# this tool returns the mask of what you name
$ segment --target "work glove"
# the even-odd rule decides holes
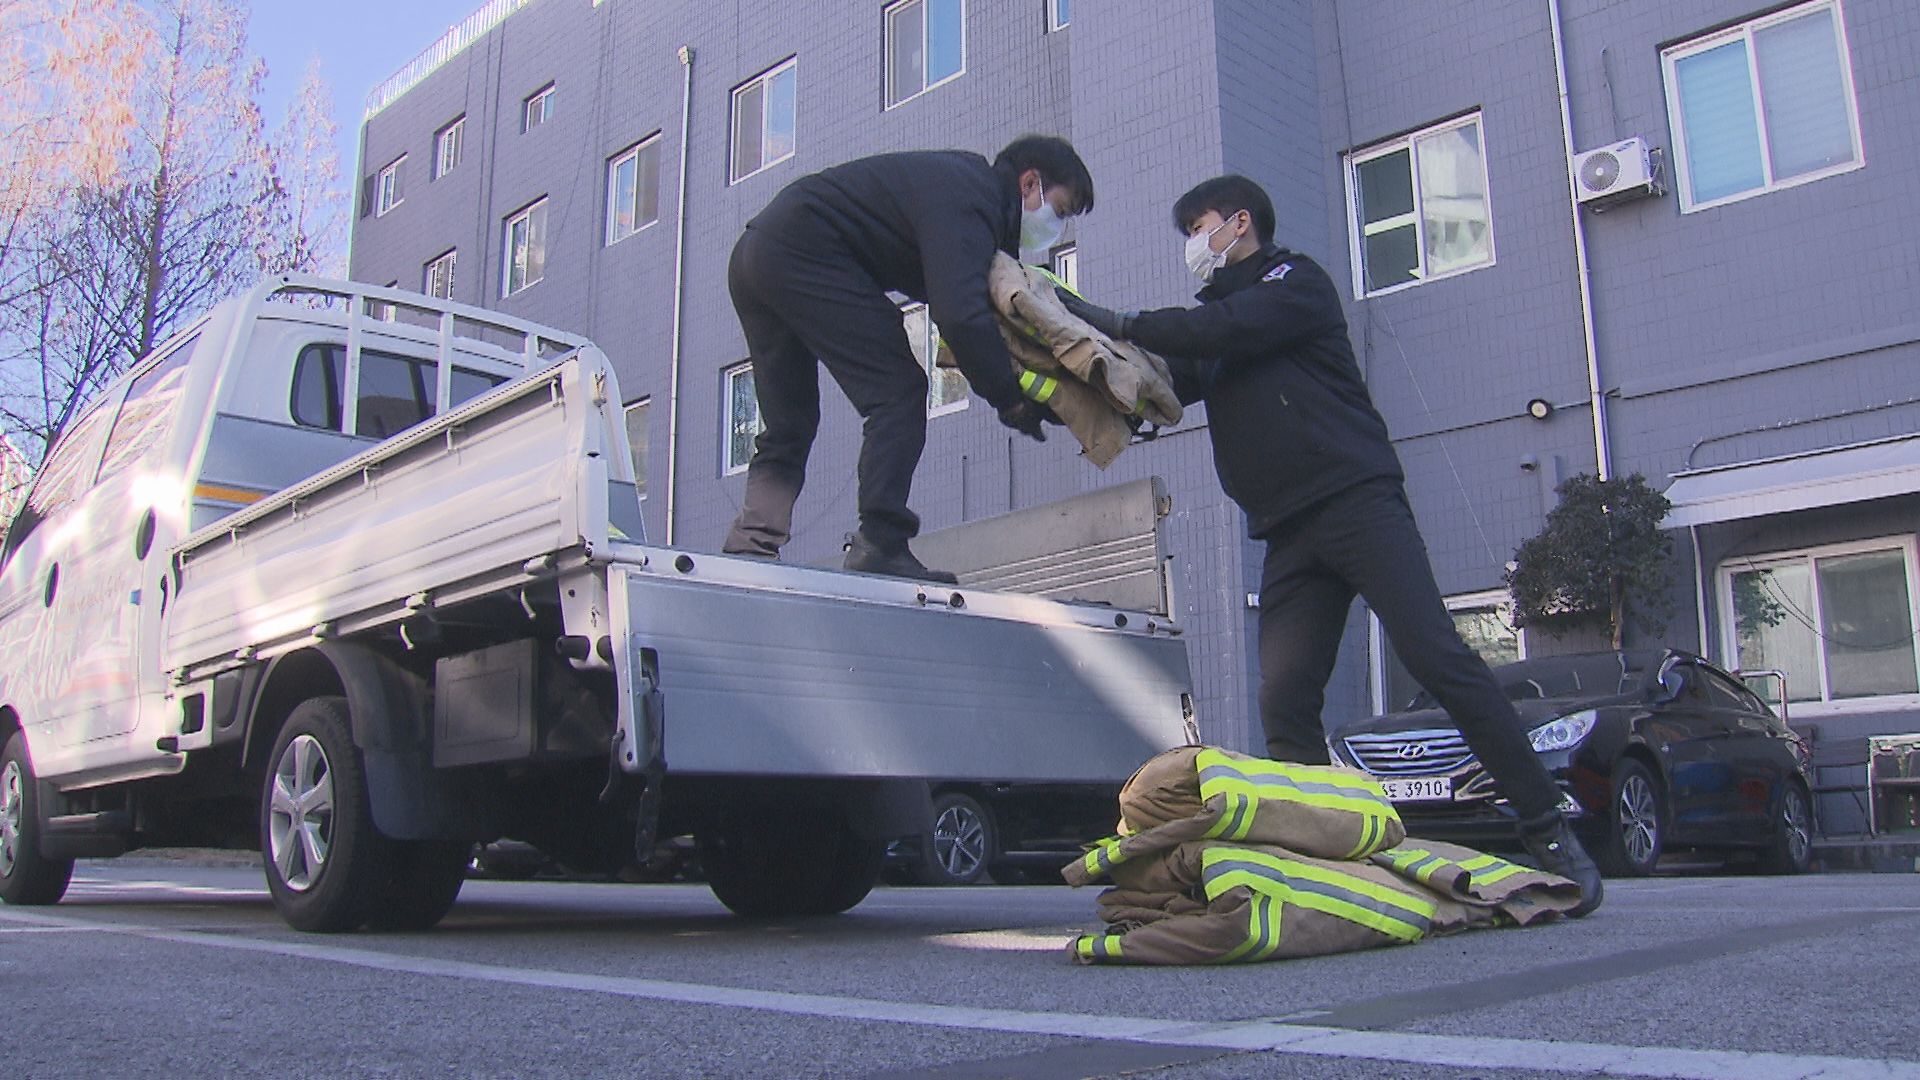
[[[1092,303],[1063,288],[1056,288],[1055,293],[1065,308],[1071,313],[1110,338],[1127,339],[1130,324],[1137,313],[1128,311],[1116,311]]]
[[[1062,423],[1049,407],[1022,397],[999,408],[998,417],[1004,425],[1039,442],[1046,442],[1046,437],[1042,424],[1049,423],[1058,424]]]

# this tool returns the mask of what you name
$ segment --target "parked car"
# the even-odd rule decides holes
[[[1522,661],[1493,669],[1527,727],[1531,743],[1566,794],[1564,806],[1603,871],[1613,877],[1650,874],[1663,852],[1680,846],[1753,855],[1767,873],[1800,873],[1810,862],[1812,829],[1808,746],[1736,676],[1678,649],[1577,654]],[[1334,758],[1378,777],[1413,835],[1500,848],[1514,839],[1514,816],[1446,713],[1423,693],[1405,711],[1344,724],[1329,735]]]
[[[1060,883],[1059,869],[1083,853],[1086,844],[1112,833],[1118,814],[1119,784],[935,784],[931,791],[931,812],[928,828],[919,836],[895,841],[888,849],[888,879],[900,884],[965,885],[988,879],[1001,885]]]

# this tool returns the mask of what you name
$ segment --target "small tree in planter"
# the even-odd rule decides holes
[[[1605,482],[1585,473],[1565,480],[1556,490],[1561,502],[1548,514],[1542,532],[1522,543],[1507,578],[1516,626],[1542,628],[1556,636],[1587,629],[1606,629],[1612,648],[1621,648],[1627,621],[1657,636],[1664,632],[1673,607],[1669,596],[1672,537],[1658,527],[1672,505],[1638,474]]]

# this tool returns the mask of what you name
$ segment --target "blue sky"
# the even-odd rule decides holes
[[[269,72],[263,101],[266,124],[277,125],[311,58],[317,56],[334,95],[333,117],[339,128],[340,178],[347,191],[355,190],[358,133],[367,92],[437,40],[451,26],[484,5],[484,0],[337,0],[323,7],[283,0],[254,0],[249,26],[249,47],[265,59]]]

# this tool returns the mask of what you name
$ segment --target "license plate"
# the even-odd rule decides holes
[[[1453,795],[1452,776],[1382,779],[1380,783],[1390,802],[1450,801]]]

